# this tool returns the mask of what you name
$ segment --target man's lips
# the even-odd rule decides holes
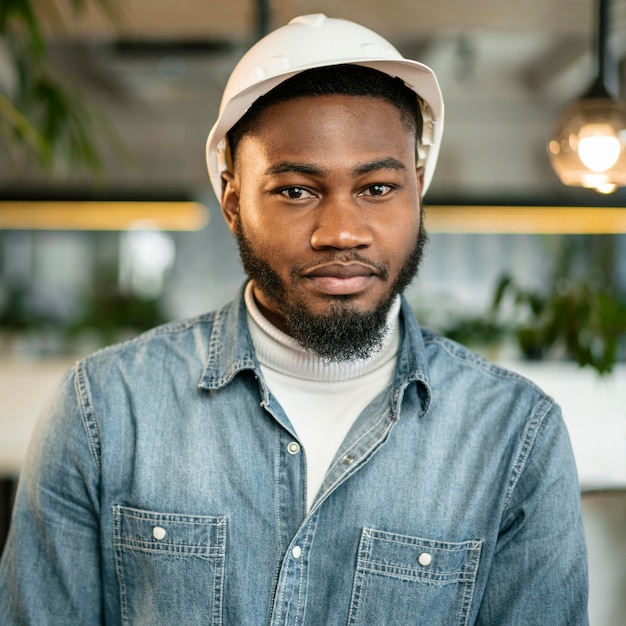
[[[351,278],[361,276],[369,276],[378,274],[377,270],[371,266],[358,262],[351,262],[349,263],[330,263],[314,267],[305,272],[304,275],[309,278],[314,277],[324,277]]]
[[[380,273],[374,267],[358,262],[348,263],[328,263],[311,268],[304,273],[304,278],[309,279],[314,289],[326,295],[352,295],[364,290],[367,286]]]

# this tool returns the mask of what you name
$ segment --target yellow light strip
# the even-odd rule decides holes
[[[146,228],[170,231],[194,231],[203,229],[210,219],[207,207],[197,202],[179,202],[83,201],[0,201],[0,229],[17,230],[80,230],[111,231]]]
[[[432,233],[507,234],[613,234],[626,233],[626,208],[566,207],[536,206],[482,206],[435,205],[426,207],[426,228]]]
[[[81,230],[112,231],[143,227],[174,231],[191,231],[200,230],[206,226],[209,220],[209,212],[206,206],[198,202],[64,201],[0,201],[0,230]],[[626,233],[626,208],[526,206],[434,205],[426,207],[426,226],[431,233],[504,234],[609,234]]]

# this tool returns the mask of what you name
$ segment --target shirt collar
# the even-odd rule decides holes
[[[214,390],[226,386],[236,375],[245,370],[251,370],[255,375],[260,376],[260,366],[249,331],[243,286],[234,300],[215,312],[213,325],[209,336],[208,353],[205,366],[198,384],[201,388]],[[407,300],[402,296],[400,313],[401,321],[401,331],[392,399],[396,414],[404,392],[410,383],[415,382],[422,406],[421,416],[427,411],[431,396],[426,351],[421,329]]]
[[[431,389],[428,368],[428,358],[421,328],[407,299],[402,296],[400,313],[402,322],[401,344],[398,352],[396,372],[394,383],[394,391],[392,399],[394,413],[398,414],[399,405],[404,391],[410,383],[415,383],[422,408],[420,416],[424,415],[429,407],[431,399]]]

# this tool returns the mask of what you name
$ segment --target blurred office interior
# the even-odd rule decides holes
[[[596,0],[425,1],[232,0],[228,3],[192,0],[86,1],[77,15],[68,0],[52,0],[36,9],[44,38],[46,66],[69,99],[51,112],[50,124],[70,124],[62,108],[84,107],[90,120],[85,127],[98,157],[59,141],[45,155],[6,132],[0,135],[0,482],[1,488],[0,543],[6,533],[11,496],[36,416],[65,369],[77,358],[165,321],[194,315],[221,305],[234,295],[244,280],[234,242],[222,218],[205,170],[204,147],[227,77],[242,53],[263,33],[302,13],[323,13],[360,22],[390,39],[403,54],[432,66],[438,76],[446,105],[445,133],[437,171],[424,205],[430,241],[422,271],[407,295],[421,322],[532,378],[562,404],[577,459],[590,552],[592,625],[623,625],[626,604],[626,186],[605,192],[563,185],[553,170],[547,148],[561,113],[593,83],[598,71],[598,7]],[[608,54],[605,83],[617,102],[626,100],[626,0],[612,0],[601,49]],[[6,33],[0,32],[0,96],[17,93],[19,78]]]

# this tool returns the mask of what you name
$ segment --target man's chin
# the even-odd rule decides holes
[[[343,298],[334,302],[325,313],[312,313],[302,305],[291,306],[287,316],[288,333],[305,348],[322,359],[331,362],[338,362],[356,359],[365,359],[373,355],[381,349],[386,331],[387,314],[392,303],[385,301],[372,310],[361,311],[352,301]]]

